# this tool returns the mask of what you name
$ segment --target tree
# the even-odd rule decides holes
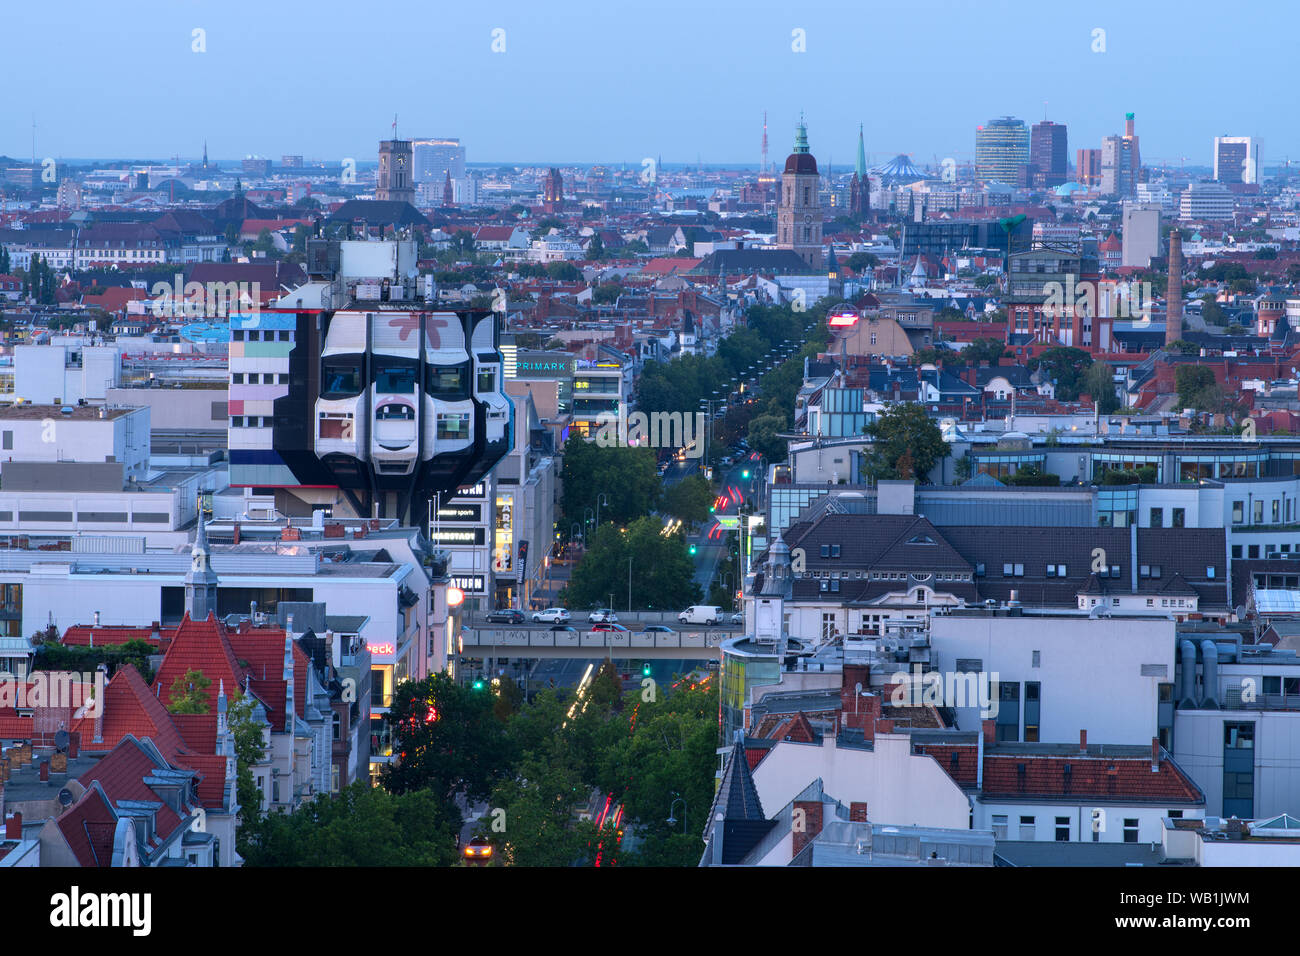
[[[1201,298],[1202,308],[1202,317],[1207,324],[1222,326],[1226,324],[1226,315],[1213,294],[1206,294]]]
[[[1217,383],[1213,372],[1209,367],[1195,364],[1185,364],[1177,367],[1175,374],[1175,383],[1180,407],[1202,410],[1210,410],[1216,399],[1213,390]]]
[[[457,860],[456,833],[461,822],[458,813],[439,802],[433,793],[421,790],[395,795],[358,780],[336,795],[323,794],[289,814],[277,811],[249,825],[248,840],[239,850],[247,867],[448,866]]]
[[[1002,479],[1005,484],[1016,486],[1058,486],[1060,482],[1060,475],[1046,472],[1038,464],[1033,464],[1022,467],[1014,474]]]
[[[989,274],[981,274],[974,278],[973,283],[977,289],[985,290],[991,286],[997,285],[999,281],[997,276]]]
[[[574,570],[562,597],[570,608],[604,606],[613,597],[614,605],[622,605],[628,595],[630,570],[632,605],[641,608],[674,608],[695,603],[701,599],[699,586],[694,582],[694,565],[688,553],[682,530],[665,537],[662,519],[648,516],[633,521],[624,529],[605,521],[588,539],[586,552]]]
[[[938,427],[928,415],[924,406],[916,403],[897,403],[888,408],[864,430],[873,440],[873,448],[865,463],[866,476],[873,480],[901,478],[906,474],[923,482],[933,467],[950,452]]]
[[[662,508],[666,513],[690,526],[698,524],[708,519],[709,507],[713,500],[713,492],[708,482],[699,475],[692,475],[670,486],[664,491]]]
[[[587,247],[587,260],[598,261],[606,257],[606,251],[601,237],[598,233],[593,235]]]
[[[557,261],[546,264],[546,272],[549,278],[559,281],[568,282],[579,281],[582,277],[580,272],[571,262]]]
[[[754,417],[749,424],[748,440],[751,447],[770,462],[784,461],[787,455],[787,440],[780,437],[778,433],[787,429],[786,419],[778,414],[763,414]]]
[[[258,702],[250,695],[241,694],[236,688],[235,698],[227,705],[227,723],[234,737],[236,764],[236,795],[240,806],[238,839],[240,855],[246,855],[244,848],[247,843],[245,829],[261,817],[262,794],[250,769],[263,761],[265,753],[263,729],[266,723],[254,718]]]
[[[394,795],[429,789],[438,800],[454,809],[454,798],[461,794],[473,801],[484,799],[511,762],[511,751],[494,712],[495,696],[485,689],[462,687],[444,673],[436,673],[420,681],[406,681],[398,684],[388,718],[394,734],[394,751],[398,759],[384,770],[381,783]]]
[[[594,524],[596,505],[600,501],[600,519],[602,524],[607,520],[622,524],[649,513],[658,504],[661,488],[655,452],[647,447],[602,446],[596,442],[573,437],[565,445],[561,475],[563,490],[562,497],[563,525],[588,522],[586,510],[591,509],[591,520]]]
[[[1079,388],[1092,397],[1100,414],[1108,415],[1114,412],[1120,405],[1113,379],[1113,371],[1107,363],[1098,361],[1093,363],[1084,375]]]
[[[863,252],[855,252],[849,256],[845,264],[856,273],[861,274],[865,270],[874,268],[879,265],[879,261],[878,257],[871,253]]]
[[[597,286],[593,291],[592,300],[594,304],[613,304],[624,291],[623,287],[616,283],[604,283]]]
[[[1074,401],[1078,398],[1083,376],[1093,362],[1089,353],[1079,348],[1058,346],[1047,350],[1031,363],[1032,368],[1043,370],[1055,383],[1055,397],[1062,401]]]
[[[987,361],[991,367],[999,365],[1000,359],[1009,354],[1007,347],[1002,340],[991,338],[976,338],[961,351],[960,358],[972,365],[978,366],[982,362]]]
[[[1175,352],[1187,356],[1199,355],[1200,351],[1200,346],[1185,340],[1179,339],[1165,345],[1164,347],[1166,351]]]
[[[175,679],[169,690],[168,712],[175,714],[206,714],[210,710],[206,690],[213,683],[198,670],[188,670],[185,674]]]

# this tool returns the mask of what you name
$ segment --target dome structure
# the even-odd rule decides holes
[[[801,119],[798,125],[793,152],[787,157],[784,169],[784,173],[792,173],[818,175],[818,169],[816,161],[810,152],[807,136],[806,126]]]

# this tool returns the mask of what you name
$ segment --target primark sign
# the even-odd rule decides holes
[[[573,378],[575,359],[567,352],[531,352],[519,351],[517,355],[515,366],[515,378],[540,379]]]

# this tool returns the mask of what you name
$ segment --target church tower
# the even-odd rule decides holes
[[[375,196],[376,200],[415,203],[415,189],[413,175],[413,150],[411,141],[392,140],[380,142],[379,164]]]
[[[870,184],[866,166],[865,152],[862,129],[860,124],[859,138],[855,168],[850,184],[850,191],[849,214],[856,218],[866,218],[870,210]]]
[[[797,128],[793,152],[787,157],[782,178],[781,198],[777,216],[777,248],[791,250],[804,259],[808,266],[820,270],[823,258],[822,245],[823,222],[819,195],[820,179],[816,161],[809,150],[806,127],[801,118]]]
[[[191,566],[184,580],[185,594],[185,609],[192,621],[202,621],[217,610],[217,593],[218,577],[210,568],[209,551],[202,506],[198,512],[198,524],[195,541],[191,554]]]

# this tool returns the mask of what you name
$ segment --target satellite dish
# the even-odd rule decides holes
[[[67,749],[69,742],[69,733],[65,730],[58,730],[55,736],[55,745],[57,750],[61,752]]]
[[[73,801],[73,795],[70,789],[65,787],[60,790],[57,796],[60,805],[64,807],[70,806]]]

